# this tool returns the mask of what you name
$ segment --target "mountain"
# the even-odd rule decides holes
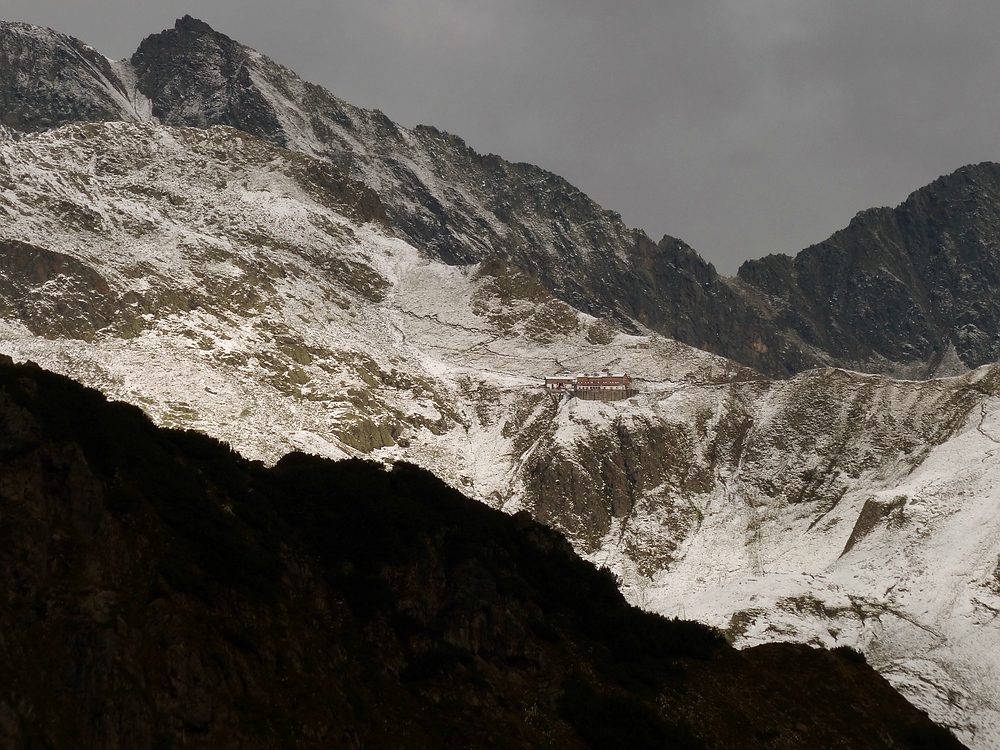
[[[197,127],[228,124],[277,145],[327,160],[343,174],[368,185],[380,195],[394,229],[426,255],[453,264],[470,264],[494,256],[532,276],[558,297],[584,312],[613,320],[628,333],[649,328],[766,371],[790,372],[808,365],[795,351],[786,351],[757,312],[684,242],[668,237],[655,244],[641,232],[625,227],[617,213],[606,211],[556,175],[527,164],[512,164],[494,155],[479,156],[460,139],[429,127],[401,128],[379,112],[353,107],[267,58],[187,16],[173,28],[145,39],[130,60],[98,67],[73,51],[86,46],[54,32],[10,23],[0,25],[0,46],[26,50],[21,57],[12,57],[9,77],[21,78],[20,59],[28,58],[33,70],[60,69],[67,83],[55,98],[43,87],[18,89],[20,116],[7,124],[22,130],[34,131],[73,121],[151,121]]]
[[[512,164],[494,155],[480,156],[456,137],[422,125],[410,131],[393,123],[380,112],[355,108],[256,52],[187,17],[173,29],[146,38],[132,58],[139,90],[152,101],[152,110],[162,123],[190,126],[231,125],[278,145],[331,161],[351,177],[371,186],[382,197],[393,227],[422,252],[451,264],[471,264],[493,255],[538,279],[553,294],[586,313],[614,320],[630,333],[639,325],[765,370],[785,366],[767,352],[780,346],[757,323],[757,312],[720,280],[714,269],[682,241],[666,236],[657,244],[640,232],[626,228],[617,213],[604,210],[564,180],[532,165]],[[225,71],[241,70],[241,82],[232,81]]]
[[[722,278],[684,242],[667,236],[656,244],[556,176],[538,168],[475,153],[460,139],[430,127],[402,128],[380,113],[355,107],[187,15],[174,28],[145,38],[130,60],[111,63],[80,42],[48,30],[8,23],[0,25],[0,44],[5,50],[7,126],[30,131],[74,121],[150,121],[196,127],[229,125],[286,148],[328,160],[344,174],[368,185],[382,197],[392,227],[424,253],[452,264],[472,264],[494,255],[534,277],[556,296],[584,312],[613,320],[628,333],[645,327],[780,378],[816,366],[846,366],[867,371],[926,377],[939,372],[950,374],[988,362],[1000,347],[995,310],[987,301],[998,284],[995,272],[980,277],[971,288],[960,270],[968,260],[988,271],[995,265],[996,171],[987,164],[933,184],[895,211],[881,210],[793,261],[777,256],[746,264],[735,280]]]
[[[773,381],[759,371],[787,373],[833,357],[780,317],[801,298],[816,302],[805,270],[788,275],[787,306],[764,271],[725,281],[678,239],[654,244],[556,177],[532,167],[476,155],[457,139],[429,128],[407,130],[343,102],[198,22],[183,18],[175,29],[147,39],[131,61],[109,64],[113,79],[66,52],[62,77],[114,89],[133,105],[105,121],[8,129],[0,146],[0,339],[4,353],[31,360],[142,408],[159,424],[203,431],[270,465],[291,451],[416,463],[493,508],[528,513],[565,533],[579,553],[615,571],[629,600],[664,614],[702,617],[740,646],[790,639],[819,645],[857,647],[897,689],[975,748],[1000,742],[996,615],[999,609],[994,440],[999,437],[996,365],[965,372],[957,350],[933,366],[960,376],[919,382],[824,368]],[[606,402],[554,396],[540,388],[544,374],[626,369],[641,386],[635,399]],[[924,360],[879,352],[868,333],[837,350],[889,370],[929,368]],[[14,36],[39,60],[75,43],[52,32],[6,23],[2,47]],[[716,350],[737,339],[756,370],[659,334],[654,327]],[[984,197],[966,219],[956,207],[926,232],[961,223],[988,228],[990,206]],[[60,100],[73,112],[96,95],[75,83]],[[837,310],[808,318],[815,330],[844,331]],[[939,195],[960,189],[947,181],[914,194]],[[983,197],[991,171],[973,169]],[[52,111],[42,95],[23,111]],[[914,201],[913,216],[924,215],[929,199]],[[846,285],[829,272],[831,295]],[[518,207],[505,220],[500,199]],[[940,335],[959,318],[940,318]]]
[[[333,178],[325,164],[229,128],[195,129],[110,122],[67,126],[0,145],[0,181],[7,220],[0,304],[4,350],[21,360],[31,359],[142,407],[161,424],[199,430],[226,440],[243,454],[273,463],[290,451],[413,461],[497,509],[523,510],[566,533],[580,552],[620,573],[630,599],[671,615],[699,600],[719,605],[697,611],[736,640],[795,637],[821,645],[871,647],[875,631],[855,622],[885,622],[872,663],[932,716],[971,737],[991,737],[992,661],[977,650],[995,637],[989,619],[951,619],[957,606],[988,613],[999,532],[979,509],[995,500],[985,474],[972,515],[960,505],[922,506],[931,487],[913,486],[902,504],[890,493],[884,521],[878,500],[953,442],[992,434],[997,378],[990,367],[954,380],[908,381],[821,370],[773,382],[733,363],[653,334],[632,337],[555,299],[533,278],[494,261],[467,267],[434,262],[388,232],[377,202],[363,185]],[[540,376],[566,368],[622,368],[638,377],[642,391],[633,399],[609,403],[548,395]],[[858,576],[902,550],[923,558],[952,538],[951,514],[959,528],[977,523],[982,557],[938,569],[925,566]],[[960,450],[948,470],[966,488],[986,452]],[[941,634],[933,654],[892,627],[912,622]],[[958,571],[970,581],[959,599],[930,607]],[[837,562],[843,574],[788,593],[788,580],[809,581]],[[730,587],[775,600],[773,610],[724,594]],[[850,536],[869,541],[839,560]],[[781,628],[767,628],[767,614],[784,616]],[[964,668],[975,652],[978,669]]]
[[[808,347],[828,353],[831,362],[849,363],[861,370],[892,372],[894,367],[912,363],[909,374],[918,375],[984,365],[1000,359],[1000,306],[996,303],[1000,269],[1000,165],[988,163],[963,168],[914,193],[896,209],[873,209],[859,214],[849,226],[826,241],[802,251],[794,259],[775,255],[742,264],[737,278],[755,291],[764,314]]]
[[[6,747],[118,747],[237,744],[242,747],[443,747],[739,747],[963,747],[894,692],[854,651],[825,652],[789,645],[735,652],[711,628],[643,613],[626,605],[608,571],[599,572],[576,557],[564,539],[523,515],[513,518],[474,503],[415,466],[329,461],[293,453],[270,469],[242,460],[226,446],[196,433],[158,430],[134,407],[107,403],[101,395],[37,368],[0,362],[0,429],[2,492],[0,578],[3,582],[0,726]]]

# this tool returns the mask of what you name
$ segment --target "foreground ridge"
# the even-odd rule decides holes
[[[509,517],[464,498],[421,469],[401,463],[389,472],[374,464],[291,455],[271,469],[244,460],[222,444],[195,433],[157,429],[136,408],[112,402],[60,376],[0,362],[0,576],[7,594],[0,606],[2,632],[0,726],[6,747],[133,747],[165,744],[322,747],[400,746],[603,747],[622,742],[635,747],[962,747],[889,688],[855,652],[830,653],[787,644],[735,652],[710,628],[642,613],[624,604],[612,577],[575,557],[564,538],[522,516]]]

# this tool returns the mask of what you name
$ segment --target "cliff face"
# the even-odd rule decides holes
[[[151,101],[151,115],[163,124],[202,127],[213,125],[228,125],[284,146],[280,124],[274,112],[259,89],[254,86],[248,66],[248,50],[225,35],[214,32],[208,25],[188,16],[178,21],[175,28],[145,39],[129,61],[135,70],[137,88]]]
[[[0,579],[3,583],[0,730],[6,747],[151,747],[163,744],[338,747],[384,746],[437,747],[607,746],[609,742],[675,747],[920,747],[927,739],[961,747],[902,699],[860,659],[786,645],[740,655],[704,626],[662,619],[627,607],[610,576],[581,562],[563,538],[523,517],[511,518],[464,498],[420,469],[289,456],[272,469],[248,463],[208,437],[156,429],[137,411],[32,367],[0,363]]]

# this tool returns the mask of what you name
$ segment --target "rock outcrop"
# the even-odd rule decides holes
[[[27,132],[51,128],[71,122],[90,121],[143,120],[142,103],[136,100],[134,89],[128,83],[129,75],[91,47],[78,40],[51,30],[22,23],[0,21],[0,125]]]

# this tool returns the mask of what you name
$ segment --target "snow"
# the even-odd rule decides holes
[[[38,336],[15,317],[0,321],[0,350],[18,360],[30,359],[141,407],[160,424],[198,429],[227,441],[248,457],[273,462],[292,449],[333,457],[363,455],[344,437],[364,422],[398,429],[399,442],[364,454],[379,460],[416,461],[480,501],[513,513],[538,501],[525,472],[542,455],[583,467],[599,439],[623,435],[664,460],[664,475],[647,475],[633,506],[595,543],[573,539],[594,562],[615,569],[630,600],[650,610],[714,623],[742,647],[777,639],[857,647],[899,689],[974,748],[1000,747],[1000,583],[996,572],[1000,551],[1000,405],[995,367],[937,381],[901,381],[828,368],[780,382],[764,381],[732,363],[659,336],[613,333],[604,345],[587,334],[601,322],[555,301],[500,296],[481,267],[434,263],[410,244],[315,200],[295,178],[297,156],[224,127],[204,131],[122,123],[64,129],[0,143],[0,186],[8,217],[0,234],[70,255],[101,273],[116,300],[133,293],[138,329],[124,336],[111,326],[90,340]],[[544,391],[546,374],[607,371],[629,372],[641,390],[634,400],[586,401]],[[88,208],[96,218],[89,224],[48,209],[59,201]],[[549,312],[566,323],[556,329],[532,328],[526,322]]]
[[[702,504],[706,519],[688,544],[681,562],[650,578],[627,574],[627,596],[643,607],[672,616],[692,617],[725,629],[740,647],[778,640],[796,640],[829,647],[846,644],[864,650],[870,662],[905,695],[973,747],[996,747],[1000,740],[1000,621],[1000,581],[996,578],[1000,547],[1000,464],[995,460],[1000,424],[1000,399],[986,396],[959,431],[932,450],[918,467],[907,474],[904,466],[887,481],[872,473],[847,491],[818,533],[789,521],[786,511],[767,503],[756,512],[739,489],[739,475]],[[848,552],[844,547],[865,502],[902,503],[897,517],[877,525]],[[604,554],[603,564],[627,565]]]
[[[157,122],[152,112],[153,108],[152,101],[139,91],[136,72],[134,68],[128,60],[109,60],[109,64],[121,83],[123,89],[121,92],[123,110],[133,112],[136,122]],[[112,87],[116,91],[120,90],[116,87]]]

